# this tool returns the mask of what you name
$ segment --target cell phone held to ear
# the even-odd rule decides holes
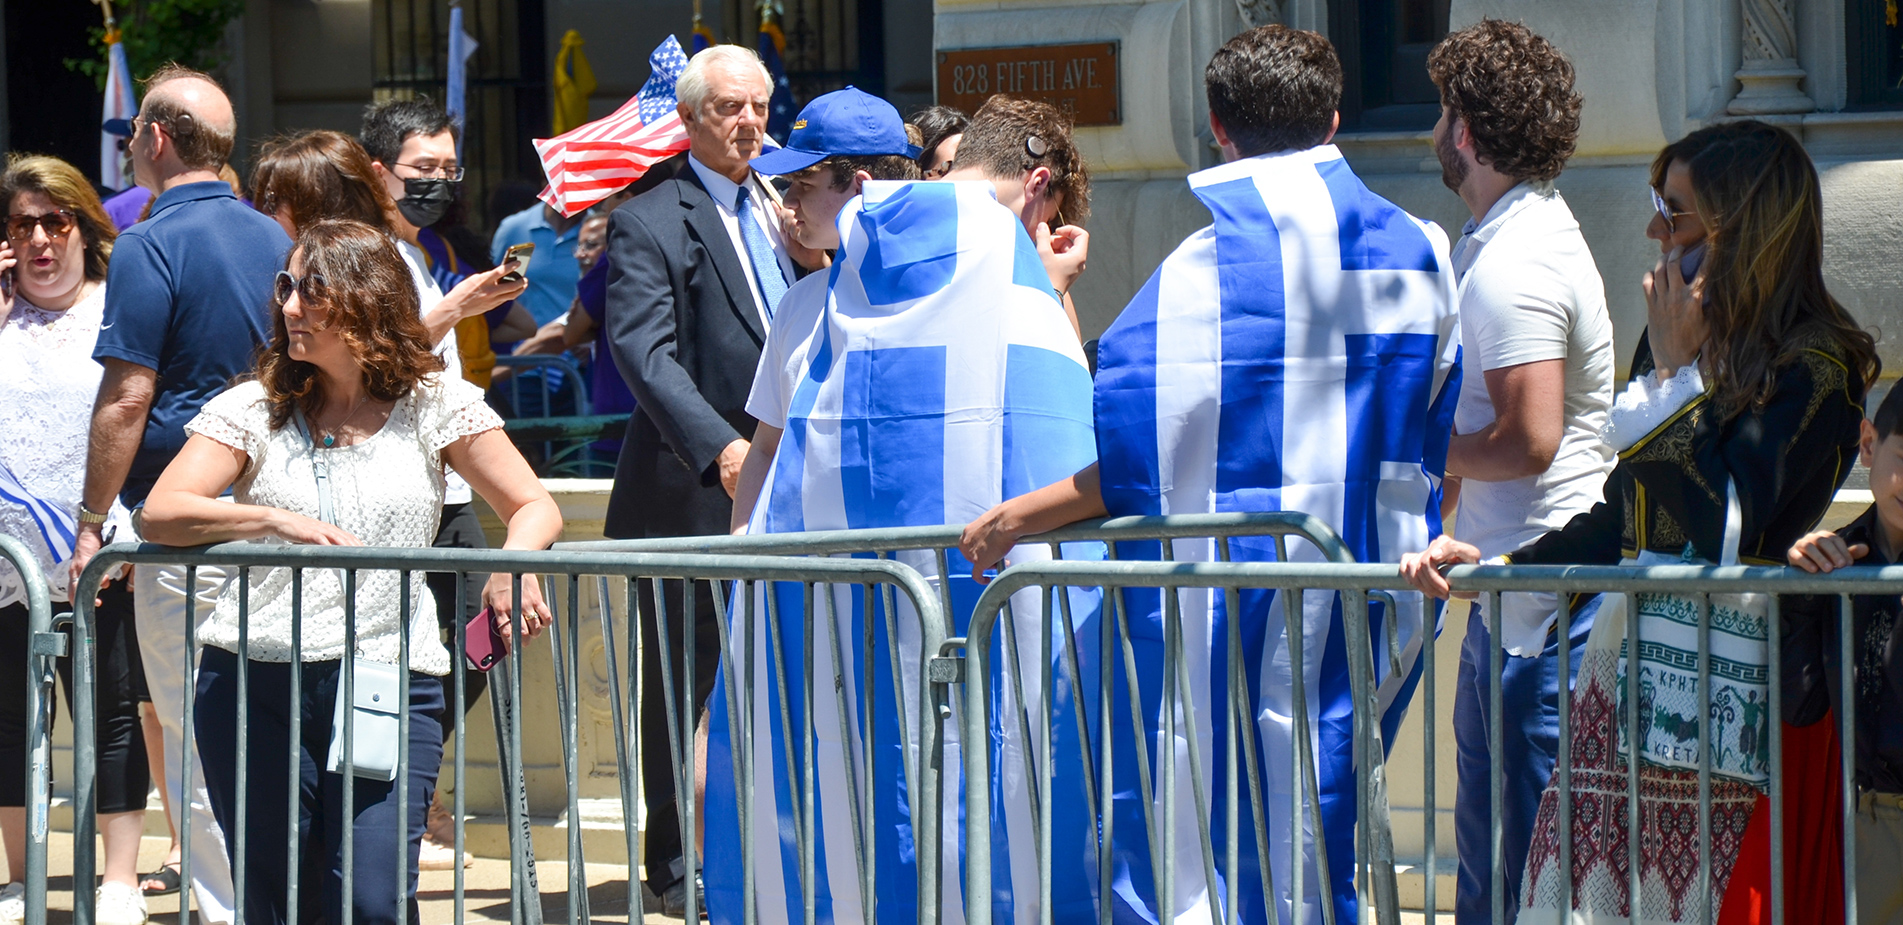
[[[522,271],[529,262],[535,249],[534,243],[519,243],[508,247],[504,254],[503,263],[507,268],[506,272],[500,277],[501,281],[512,284],[520,282],[525,278]]]
[[[508,650],[508,643],[496,626],[491,607],[485,607],[465,625],[465,655],[471,668],[477,671],[486,672],[505,657]]]

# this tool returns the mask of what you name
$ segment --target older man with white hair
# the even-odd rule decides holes
[[[695,54],[677,81],[679,112],[690,141],[687,169],[615,210],[609,222],[606,324],[616,363],[638,401],[618,460],[604,528],[612,538],[692,536],[727,533],[735,484],[757,422],[744,410],[762,345],[780,299],[802,271],[789,253],[778,196],[749,166],[764,140],[773,82],[756,54],[743,46],[717,45]],[[641,773],[648,809],[644,856],[649,884],[668,915],[682,915],[692,878],[682,859],[681,815],[677,809],[675,777],[693,740],[685,735],[669,741],[666,702],[679,704],[679,715],[698,718],[711,692],[718,665],[719,641],[710,594],[698,594],[693,612],[684,612],[680,582],[663,582],[668,646],[676,690],[666,698],[660,669],[644,671]],[[640,597],[642,643],[647,652],[662,652],[653,583],[643,582]],[[695,641],[691,695],[685,688],[684,653],[689,632]]]

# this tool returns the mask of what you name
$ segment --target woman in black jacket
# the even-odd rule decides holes
[[[1747,120],[1705,128],[1665,149],[1654,166],[1654,189],[1688,181],[1693,202],[1675,218],[1703,224],[1703,263],[1688,280],[1672,235],[1664,259],[1644,278],[1649,326],[1632,365],[1632,381],[1615,403],[1605,437],[1619,454],[1603,503],[1502,559],[1515,564],[1643,564],[1684,561],[1783,564],[1785,551],[1820,520],[1854,461],[1866,390],[1879,371],[1873,340],[1826,290],[1822,272],[1822,209],[1816,170],[1796,138],[1771,125]],[[1553,920],[1566,908],[1580,921],[1628,919],[1626,747],[1683,714],[1653,707],[1653,675],[1640,685],[1641,730],[1625,729],[1623,597],[1606,596],[1597,616],[1572,697],[1573,894],[1558,896],[1558,823],[1555,791],[1545,796],[1527,867],[1521,921]],[[1698,843],[1698,774],[1648,748],[1640,765],[1642,827],[1650,833],[1641,852],[1641,916],[1655,921],[1703,921],[1708,905],[1718,918],[1769,904],[1763,789],[1750,775],[1712,779],[1712,844]],[[1758,727],[1771,720],[1759,697],[1739,694],[1731,731],[1713,721],[1714,751],[1762,772],[1769,746]],[[1480,561],[1476,549],[1443,535],[1423,553],[1403,558],[1402,572],[1419,590],[1442,598],[1450,593],[1440,567]],[[1787,877],[1789,906],[1808,920],[1817,896]],[[1736,637],[1748,653],[1764,649],[1762,618],[1746,628]],[[1672,610],[1671,595],[1638,600],[1642,617]],[[1711,894],[1697,895],[1702,857],[1711,858]],[[1753,603],[1739,600],[1733,612],[1750,625]],[[1787,734],[1785,773],[1800,772]],[[1689,741],[1697,742],[1697,708],[1689,710]],[[1793,798],[1786,811],[1800,816],[1812,806]],[[1819,748],[1795,757],[1813,761]]]

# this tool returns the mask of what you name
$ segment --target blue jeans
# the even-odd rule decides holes
[[[263,925],[290,922],[343,922],[343,776],[325,771],[341,671],[341,661],[302,663],[301,704],[289,699],[290,664],[251,661],[249,672],[245,865],[245,922]],[[438,677],[410,673],[410,758],[407,844],[397,843],[399,791],[393,782],[354,779],[353,922],[369,925],[414,921],[419,848],[442,757],[443,685]],[[195,707],[196,735],[214,815],[227,833],[234,877],[237,870],[237,800],[238,656],[209,645],[202,650]],[[300,715],[298,794],[299,910],[287,909],[289,810],[290,715],[295,708]],[[398,877],[400,852],[407,852],[407,878]]]
[[[1544,651],[1537,659],[1503,655],[1502,679],[1503,813],[1501,821],[1506,889],[1505,925],[1514,921],[1530,842],[1542,795],[1559,757],[1559,642],[1557,630],[1549,633]],[[1489,712],[1492,639],[1479,605],[1472,610],[1461,650],[1453,718],[1457,750],[1456,841],[1458,863],[1456,922],[1460,925],[1482,925],[1493,921],[1491,902],[1492,841],[1491,780],[1493,768],[1489,752]],[[1570,661],[1563,680],[1571,688],[1598,606],[1597,599],[1572,615]]]

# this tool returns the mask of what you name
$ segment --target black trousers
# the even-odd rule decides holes
[[[715,685],[720,659],[720,641],[713,597],[706,583],[696,583],[692,618],[684,621],[684,592],[682,580],[662,581],[668,644],[665,649],[672,675],[674,709],[680,731],[674,747],[670,747],[667,689],[658,655],[663,652],[653,581],[643,579],[639,584],[643,662],[641,726],[641,779],[648,815],[644,854],[649,885],[658,894],[683,878],[681,819],[674,776],[682,771],[694,746],[696,727]],[[690,694],[685,673],[687,640],[690,632],[694,643],[694,676]]]
[[[148,698],[136,630],[130,581],[118,581],[101,591],[95,626],[97,813],[107,814],[144,810],[151,784],[139,705]],[[28,611],[23,603],[0,608],[0,807],[25,806],[28,671],[26,661],[29,643]],[[57,659],[56,667],[70,707],[73,698],[71,657]]]

